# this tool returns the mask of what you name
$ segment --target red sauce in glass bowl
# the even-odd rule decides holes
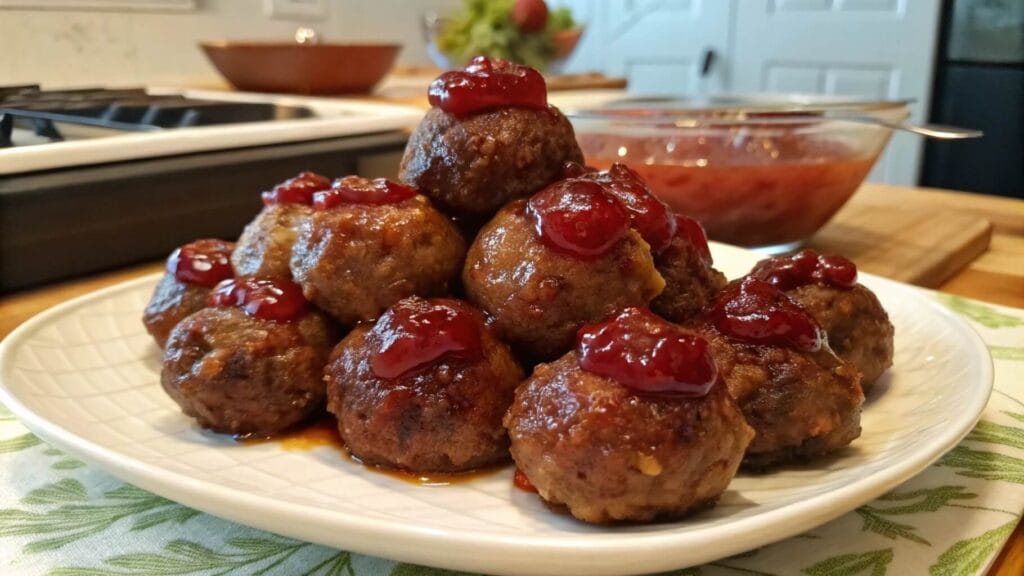
[[[693,217],[703,225],[711,239],[744,246],[766,246],[790,243],[806,239],[827,222],[855,191],[875,163],[878,151],[868,152],[838,142],[792,134],[775,137],[759,136],[742,137],[732,133],[712,136],[632,136],[577,132],[588,164],[605,170],[615,162],[625,162],[644,179],[656,195],[676,211]]]

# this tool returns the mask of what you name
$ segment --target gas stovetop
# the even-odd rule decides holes
[[[91,88],[68,90],[43,90],[37,85],[0,87],[0,174],[11,174],[74,166],[293,142],[301,142],[343,136],[400,130],[413,127],[422,115],[419,109],[357,100],[195,90],[128,88],[115,89]]]
[[[0,87],[0,293],[59,279],[165,257],[176,246],[200,237],[235,238],[261,207],[260,192],[301,171],[309,170],[332,176],[354,175],[395,177],[408,132],[424,114],[420,109],[357,100],[211,91],[130,88],[118,89],[41,90],[38,86]]]

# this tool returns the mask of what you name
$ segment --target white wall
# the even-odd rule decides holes
[[[310,21],[270,19],[264,13],[262,0],[196,0],[195,11],[158,13],[120,10],[94,11],[59,9],[27,9],[0,7],[0,86],[25,83],[42,83],[49,86],[74,86],[124,84],[206,83],[219,81],[218,75],[199,50],[197,41],[218,39],[261,39],[290,40],[297,25],[309,26],[319,31],[325,41],[389,41],[405,44],[398,63],[408,65],[425,64],[429,61],[421,41],[420,17],[423,12],[457,4],[459,0],[328,0],[328,13],[325,19]]]

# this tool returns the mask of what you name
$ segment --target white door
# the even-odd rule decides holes
[[[629,91],[647,94],[695,94],[719,92],[727,86],[727,63],[730,57],[730,21],[732,14],[732,0],[560,0],[558,4],[571,6],[576,17],[586,26],[585,37],[569,65],[571,71],[601,71],[607,74],[629,78]],[[711,64],[705,74],[703,69],[708,53],[713,53]]]
[[[736,29],[732,66],[732,90],[738,92],[811,92],[885,99],[906,98],[915,99],[912,119],[923,122],[927,118],[940,10],[940,0],[740,0],[736,6]],[[876,181],[910,185],[916,184],[923,143],[919,137],[897,132],[869,178]]]

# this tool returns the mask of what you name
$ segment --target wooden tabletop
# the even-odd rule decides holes
[[[941,190],[887,186],[865,183],[831,225],[849,228],[857,225],[851,215],[868,206],[898,198],[891,210],[900,210],[899,206],[926,203],[930,206],[981,216],[992,223],[992,233],[988,248],[941,284],[939,290],[946,292],[1016,307],[1024,308],[1024,201]],[[37,313],[65,300],[117,283],[160,270],[163,263],[156,262],[59,283],[0,297],[0,338],[4,337],[20,324]],[[999,576],[1018,576],[1024,573],[1024,522],[1017,527],[989,574]],[[833,234],[827,238],[829,248],[844,254],[843,235]],[[825,238],[810,240],[813,244]],[[851,254],[856,262],[856,254]]]

